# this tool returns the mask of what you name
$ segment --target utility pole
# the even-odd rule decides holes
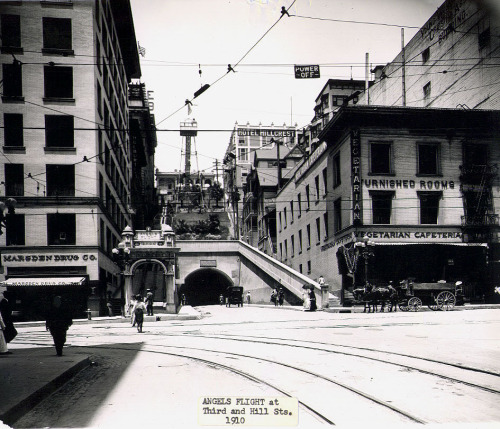
[[[401,35],[402,55],[402,106],[406,106],[406,82],[405,63],[405,54],[404,33],[404,28],[401,28]]]
[[[215,162],[216,174],[216,183],[219,183],[218,168],[218,161],[217,158]]]

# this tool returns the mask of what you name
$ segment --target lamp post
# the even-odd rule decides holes
[[[3,233],[3,229],[9,229],[12,225],[12,220],[15,213],[15,208],[17,201],[13,198],[7,198],[4,202],[0,200],[0,235],[4,234]],[[7,211],[7,214],[4,213]]]
[[[369,258],[374,256],[374,249],[375,243],[369,240],[368,237],[363,237],[362,241],[358,241],[355,243],[355,247],[359,255],[363,257],[365,265],[365,288],[368,284],[368,280]]]
[[[123,271],[126,267],[128,263],[130,256],[130,248],[126,247],[124,243],[120,242],[117,247],[112,249],[113,258],[113,262],[117,264],[120,268]]]

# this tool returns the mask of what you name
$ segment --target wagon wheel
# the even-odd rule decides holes
[[[437,306],[441,309],[441,310],[446,311],[453,309],[455,305],[456,301],[455,295],[452,292],[448,291],[444,291],[439,293],[436,299]]]
[[[428,303],[428,308],[434,311],[436,311],[440,310],[440,308],[437,304],[437,303],[433,302],[435,303],[429,304]]]
[[[417,311],[421,308],[422,304],[422,302],[420,298],[416,297],[413,297],[408,300],[408,307],[409,311]]]
[[[398,306],[401,311],[405,312],[409,311],[408,302],[408,300],[403,300],[405,301],[401,301]]]

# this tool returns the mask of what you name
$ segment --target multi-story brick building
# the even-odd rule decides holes
[[[17,201],[15,221],[0,238],[2,264],[7,287],[16,295],[15,300],[30,317],[39,317],[45,301],[53,292],[68,293],[79,315],[89,307],[95,315],[104,310],[107,295],[119,299],[121,291],[114,275],[118,269],[112,261],[111,252],[125,227],[132,224],[133,174],[142,175],[144,171],[134,170],[133,163],[141,170],[150,162],[153,143],[132,145],[129,130],[128,86],[132,78],[140,78],[140,66],[130,4],[128,0],[1,2],[0,9],[1,54],[3,87],[2,92],[0,142],[3,155],[0,170],[0,181],[6,185],[0,191],[3,197],[14,197]],[[151,180],[141,180],[140,188]]]
[[[500,52],[500,16],[498,7],[494,8],[494,2],[467,0],[446,0],[407,44],[392,62],[384,66],[375,67],[375,82],[359,101],[363,104],[418,107],[438,107],[474,109],[498,109],[500,105],[500,83],[497,58]]]
[[[378,284],[412,278],[422,281],[461,280],[466,284],[466,295],[472,299],[491,294],[491,267],[488,263],[488,252],[498,245],[498,214],[500,198],[497,175],[492,160],[500,160],[500,151],[496,143],[500,136],[498,111],[469,111],[461,109],[410,108],[356,105],[341,108],[319,136],[322,143],[277,196],[278,230],[278,249],[281,260],[296,269],[316,278],[323,274],[332,291],[340,296],[342,292],[367,279]],[[368,261],[366,273],[363,257],[356,268],[356,241],[369,240],[374,254]]]

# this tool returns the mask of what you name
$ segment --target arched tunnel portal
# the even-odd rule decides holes
[[[186,298],[186,304],[193,306],[219,304],[219,296],[226,293],[227,288],[234,285],[231,279],[224,272],[211,268],[203,268],[195,271],[186,276],[184,284],[179,289],[179,299],[184,294]]]

